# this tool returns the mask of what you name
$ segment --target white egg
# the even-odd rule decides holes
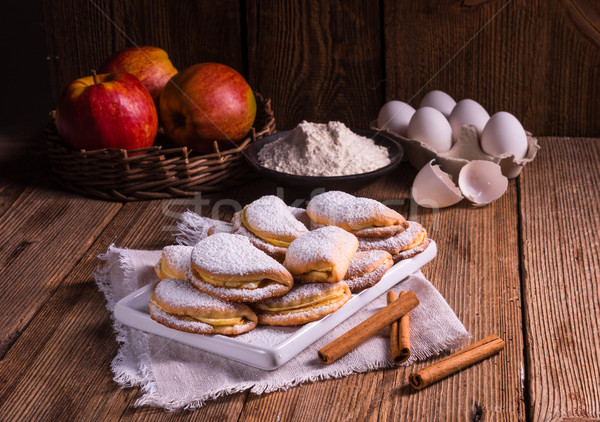
[[[395,101],[390,101],[383,105],[379,112],[377,122],[378,128],[389,130],[404,137],[408,136],[407,135],[406,131],[411,118],[415,112],[415,109],[410,105],[403,102],[393,100]]]
[[[418,205],[428,208],[441,208],[453,205],[461,201],[464,198],[459,189],[452,180],[449,174],[441,170],[439,166],[433,164],[434,160],[430,160],[419,172],[415,178],[411,191],[412,197]]]
[[[449,117],[453,109],[456,105],[456,101],[452,97],[446,93],[438,90],[434,90],[427,93],[423,98],[420,103],[420,107],[433,107],[439,111],[447,118]]]
[[[501,197],[506,191],[508,184],[508,179],[502,174],[501,167],[497,164],[490,161],[478,160],[473,160],[463,166],[459,174],[458,183],[460,189],[463,195],[476,206],[483,206]]]
[[[411,139],[416,139],[430,146],[433,151],[440,153],[448,151],[452,145],[452,130],[448,121],[441,112],[434,108],[430,107],[423,107],[416,110],[409,123],[407,130],[407,137]]]
[[[456,104],[448,119],[452,129],[454,139],[458,139],[460,135],[462,126],[465,125],[472,125],[476,127],[480,137],[483,129],[490,118],[489,114],[480,104],[473,100],[469,99],[463,99]]]
[[[494,157],[498,157],[504,154],[509,154],[513,155],[515,159],[519,160],[526,156],[528,148],[527,136],[523,127],[517,118],[508,112],[498,112],[491,116],[484,128],[481,135],[481,147],[484,152]]]

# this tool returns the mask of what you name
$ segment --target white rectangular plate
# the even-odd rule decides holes
[[[267,346],[242,341],[237,337],[230,337],[219,335],[203,335],[184,332],[172,329],[158,323],[150,318],[148,310],[149,301],[156,283],[151,283],[126,296],[115,305],[114,314],[117,320],[131,327],[235,360],[265,370],[272,370],[281,366],[363,307],[433,259],[436,255],[437,249],[435,242],[432,240],[425,251],[415,257],[398,262],[388,270],[379,283],[354,295],[343,307],[319,320],[300,327],[278,344]],[[260,324],[254,330],[262,330]]]

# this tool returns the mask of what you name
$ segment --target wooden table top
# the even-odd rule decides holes
[[[422,223],[439,246],[438,257],[424,268],[424,273],[438,289],[476,340],[495,332],[507,342],[504,352],[416,393],[407,384],[407,376],[426,362],[407,368],[379,370],[338,379],[306,384],[286,391],[260,395],[240,393],[222,397],[193,412],[166,413],[159,409],[132,407],[140,393],[137,388],[120,389],[109,368],[118,348],[103,295],[97,290],[92,274],[99,262],[96,257],[112,243],[129,248],[158,249],[173,242],[173,228],[180,212],[199,205],[192,199],[119,203],[89,199],[57,188],[40,147],[40,137],[1,134],[0,147],[0,320],[0,420],[171,420],[184,416],[192,420],[561,420],[600,420],[600,233],[600,139],[540,138],[542,149],[518,179],[511,180],[505,196],[488,206],[476,209],[464,203],[434,212],[409,205],[409,188],[415,173],[407,165],[355,194],[388,201],[395,209]],[[277,190],[276,186],[264,180],[210,197],[212,202],[229,197],[243,204]],[[307,194],[287,189],[282,192],[287,203],[308,198]],[[222,218],[232,214],[232,207],[222,206]],[[210,205],[198,210],[209,215]]]

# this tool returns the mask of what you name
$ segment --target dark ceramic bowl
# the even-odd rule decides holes
[[[273,170],[265,167],[261,165],[258,156],[259,151],[266,145],[288,135],[291,131],[283,131],[266,137],[257,142],[252,144],[244,151],[246,159],[257,172],[279,184],[298,188],[309,189],[323,188],[330,189],[350,190],[357,189],[375,181],[378,178],[392,171],[401,161],[403,154],[403,150],[399,143],[376,131],[352,129],[353,133],[373,139],[376,145],[387,147],[391,162],[386,166],[370,172],[352,175],[323,177],[319,176],[303,176],[285,173]]]

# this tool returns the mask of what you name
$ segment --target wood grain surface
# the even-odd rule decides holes
[[[291,129],[303,120],[322,122],[339,120],[356,127],[367,128],[383,101],[382,47],[380,36],[380,12],[378,3],[354,0],[341,2],[283,2],[277,1],[247,2],[249,82],[257,90],[273,100],[274,110],[279,129]]]
[[[123,48],[135,45],[152,45],[165,49],[174,65],[180,70],[199,62],[214,61],[226,64],[243,73],[245,69],[242,30],[244,23],[240,14],[240,5],[238,1],[230,0],[215,2],[171,2],[162,0],[150,1],[107,1],[97,0],[84,2],[74,1],[58,2],[43,0],[51,88],[55,99],[71,80],[88,75],[91,69],[97,69],[109,55]]]
[[[600,300],[597,227],[600,217],[598,196],[600,140],[550,138],[541,140],[542,152],[517,181],[511,181],[507,194],[487,207],[476,209],[464,204],[433,212],[411,205],[408,187],[416,172],[405,165],[383,179],[354,193],[380,200],[424,225],[438,244],[439,256],[424,268],[425,275],[433,282],[476,340],[495,332],[507,342],[502,353],[416,393],[408,386],[407,377],[414,370],[439,358],[407,368],[402,367],[352,375],[341,379],[306,384],[286,391],[260,395],[239,393],[211,401],[197,411],[166,413],[160,409],[133,407],[141,392],[136,388],[120,389],[109,368],[118,348],[105,300],[94,284],[92,275],[99,262],[96,257],[111,245],[154,250],[172,242],[173,229],[179,213],[189,208],[208,216],[227,218],[244,204],[265,194],[281,194],[289,204],[303,205],[312,192],[282,189],[265,180],[229,191],[200,197],[122,204],[101,202],[54,190],[46,168],[40,167],[38,178],[29,183],[5,211],[0,224],[0,255],[4,261],[2,282],[3,353],[0,360],[0,415],[2,420],[200,420],[324,420],[434,420],[593,420],[599,418],[598,317]]]
[[[600,112],[600,80],[597,73],[600,63],[600,41],[585,34],[598,29],[598,21],[591,20],[585,25],[571,13],[564,4],[583,4],[592,5],[592,1],[520,1],[512,0],[473,2],[442,2],[436,1],[402,2],[384,1],[386,72],[386,98],[409,101],[417,107],[424,94],[433,89],[440,89],[447,92],[456,99],[471,98],[479,102],[490,112],[509,111],[519,118],[527,130],[539,135],[562,135],[597,136],[600,132],[600,122],[596,117]],[[595,29],[588,28],[593,22]]]
[[[598,232],[600,225],[600,143],[581,139],[553,139],[545,143],[539,157],[520,178],[522,232],[522,277],[527,329],[525,339],[528,367],[527,375],[531,420],[556,420],[569,417],[585,420],[600,419],[600,287],[600,236]]]
[[[381,399],[380,416],[385,420],[395,420],[398,414],[407,415],[407,420],[425,420],[432,414],[444,415],[449,420],[475,420],[480,413],[482,420],[523,420],[525,416],[524,394],[521,375],[524,365],[522,331],[519,262],[517,203],[517,188],[513,180],[506,194],[490,206],[478,209],[464,203],[434,212],[419,208],[415,219],[428,229],[428,235],[438,243],[438,257],[424,268],[423,272],[444,297],[476,341],[496,332],[507,344],[501,356],[494,357],[451,377],[445,382],[435,384],[418,393],[408,386],[408,376],[427,364],[420,363],[408,368],[402,367],[395,371],[385,371],[382,389],[390,393]]]
[[[312,0],[287,2],[267,1],[178,2],[129,0],[121,2],[108,0],[55,2],[42,0],[51,87],[55,98],[69,81],[87,74],[113,52],[126,46],[150,44],[165,48],[176,66],[181,69],[202,61],[216,61],[232,66],[247,76],[252,87],[272,99],[280,129],[289,129],[304,119],[316,121],[340,120],[354,127],[367,127],[385,100],[398,99],[417,105],[425,93],[433,89],[442,89],[457,99],[472,98],[492,112],[509,111],[518,117],[527,129],[537,135],[600,136],[600,77],[600,8],[595,0],[483,0],[402,2],[391,0],[376,2],[362,0],[322,2]]]

